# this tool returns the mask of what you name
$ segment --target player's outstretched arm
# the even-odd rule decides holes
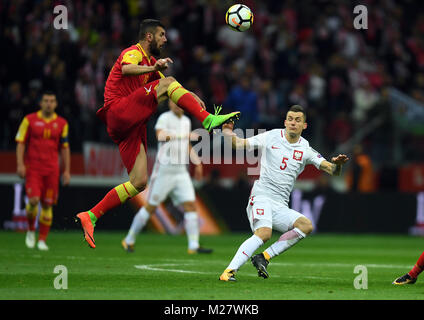
[[[124,64],[122,67],[122,74],[126,76],[130,76],[139,75],[151,72],[160,71],[162,71],[168,68],[169,63],[173,63],[172,59],[168,58],[163,58],[165,59],[160,59],[156,61],[155,65],[151,66],[145,65],[132,64],[134,63]]]
[[[326,172],[331,175],[337,176],[341,174],[342,167],[349,159],[346,155],[342,154],[340,154],[336,157],[332,157],[331,162],[325,160],[321,163],[320,168],[320,170]]]
[[[234,123],[229,122],[231,123],[222,124],[222,132],[224,136],[224,140],[229,142],[231,138],[232,149],[247,149],[249,146],[247,139],[243,139],[238,137],[237,136],[233,131]]]

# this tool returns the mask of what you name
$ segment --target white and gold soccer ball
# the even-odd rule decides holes
[[[225,16],[226,24],[233,30],[241,32],[245,31],[249,29],[253,23],[254,16],[249,7],[245,5],[241,4],[235,4],[228,9]]]

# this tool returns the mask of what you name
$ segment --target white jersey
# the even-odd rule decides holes
[[[251,150],[258,147],[262,153],[261,160],[260,178],[256,180],[252,189],[252,195],[257,196],[264,196],[274,201],[288,205],[290,194],[294,186],[296,180],[307,164],[312,164],[319,169],[320,164],[325,160],[320,154],[309,146],[309,142],[301,136],[296,143],[289,143],[285,136],[285,129],[275,129],[247,139]]]
[[[168,111],[161,114],[158,119],[155,126],[155,130],[163,130],[177,137],[165,142],[158,141],[158,152],[156,157],[155,168],[175,171],[187,170],[187,165],[189,162],[189,135],[191,131],[191,121],[187,116],[183,115],[180,117],[176,116],[172,111]]]

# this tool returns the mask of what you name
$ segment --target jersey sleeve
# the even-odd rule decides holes
[[[142,61],[143,57],[141,53],[137,50],[130,50],[125,53],[124,54],[121,61],[121,64],[135,64],[137,65]]]
[[[69,131],[68,123],[66,122],[62,130],[60,141],[62,148],[68,148],[69,146],[68,130]]]
[[[311,147],[308,147],[307,151],[306,164],[312,164],[318,169],[323,161],[326,160],[323,156]]]
[[[249,151],[253,150],[254,149],[261,149],[266,146],[266,141],[267,137],[269,134],[269,132],[265,132],[246,139],[249,145],[248,150]]]
[[[27,139],[29,128],[29,121],[27,117],[25,117],[22,121],[20,125],[17,133],[15,139],[16,142],[21,143],[25,143]]]

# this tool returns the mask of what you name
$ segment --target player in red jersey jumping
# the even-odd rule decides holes
[[[25,179],[25,186],[26,194],[29,200],[26,206],[26,211],[28,223],[28,230],[26,236],[26,246],[33,249],[35,245],[35,223],[38,212],[39,203],[41,200],[41,211],[39,219],[39,236],[37,246],[39,250],[49,250],[45,242],[51,226],[53,217],[52,206],[57,203],[58,195],[59,178],[60,172],[58,159],[60,150],[64,165],[63,180],[63,184],[66,185],[70,182],[70,151],[68,139],[68,124],[66,120],[55,113],[57,105],[56,95],[51,92],[45,92],[42,96],[40,103],[40,111],[32,113],[26,116],[21,123],[15,139],[17,143],[16,151],[17,161],[17,172],[20,177]]]
[[[108,134],[119,147],[121,157],[129,175],[130,180],[114,188],[96,205],[90,210],[77,214],[76,221],[80,223],[83,230],[85,239],[91,248],[95,248],[93,233],[96,221],[106,212],[118,206],[145,189],[148,179],[146,149],[146,126],[149,119],[156,110],[159,102],[168,98],[202,122],[203,127],[209,131],[227,122],[237,120],[241,112],[235,112],[225,115],[211,114],[206,111],[204,103],[193,93],[188,91],[173,77],[164,77],[161,72],[167,68],[169,63],[174,62],[169,58],[156,60],[153,56],[159,56],[161,49],[167,41],[164,27],[158,20],[146,19],[140,24],[139,42],[122,51],[111,70],[106,83],[104,95],[104,106],[98,110],[97,114],[106,124]]]
[[[414,284],[417,280],[418,277],[420,273],[424,271],[424,252],[422,252],[416,263],[412,269],[409,272],[393,281],[393,284],[397,285]]]

